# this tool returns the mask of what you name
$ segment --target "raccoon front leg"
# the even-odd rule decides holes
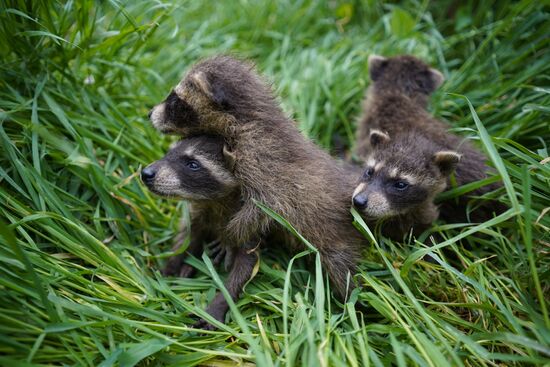
[[[262,236],[268,230],[271,219],[254,203],[254,196],[250,194],[243,205],[236,214],[235,213],[225,228],[227,232],[234,243],[247,243],[257,236]]]
[[[246,282],[251,279],[256,264],[259,259],[259,256],[256,243],[250,243],[249,245],[235,250],[235,257],[229,274],[224,285],[232,299],[236,301],[241,293]],[[206,311],[217,320],[223,323],[225,319],[225,315],[229,307],[228,303],[222,293],[218,292],[207,308]],[[202,318],[192,327],[207,330],[213,330],[215,327]]]
[[[355,284],[353,278],[357,270],[355,261],[360,255],[354,256],[352,251],[348,252],[344,250],[340,251],[333,251],[321,252],[321,262],[325,271],[329,276],[333,292],[342,301],[344,301],[355,287]],[[348,273],[349,275],[349,284],[348,281]]]

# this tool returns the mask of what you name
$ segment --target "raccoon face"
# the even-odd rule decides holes
[[[198,116],[194,109],[183,99],[178,96],[175,91],[172,91],[165,100],[156,106],[150,111],[148,116],[155,128],[161,132],[167,134],[175,134],[183,126],[196,126],[198,123]]]
[[[368,164],[360,181],[353,194],[353,205],[363,213],[368,219],[382,219],[404,214],[426,202],[432,195],[433,188],[421,181],[411,173],[400,172],[395,168],[386,166],[384,161],[377,161],[374,159],[369,159]]]
[[[144,168],[141,173],[141,178],[150,191],[161,196],[191,200],[209,200],[222,198],[232,193],[238,186],[237,181],[232,173],[233,157],[225,148],[223,139],[215,137],[200,136],[182,140],[176,143],[163,158]]]
[[[435,196],[446,188],[448,178],[461,157],[458,153],[451,151],[435,150],[432,144],[421,137],[412,135],[392,142],[387,134],[374,130],[371,134],[371,144],[374,148],[371,156],[367,158],[364,173],[352,196],[353,205],[369,219],[382,219],[407,214],[414,214],[416,210],[427,205],[433,205],[433,200]]]
[[[265,101],[272,101],[273,97],[269,88],[253,70],[253,65],[227,56],[218,56],[203,61],[195,65],[187,74],[164,101],[153,108],[149,114],[150,119],[156,129],[164,133],[175,134],[186,137],[205,133],[216,134],[221,132],[225,134],[239,114],[252,113],[256,110],[265,108]]]
[[[413,56],[405,55],[389,58],[376,55],[371,55],[368,60],[370,77],[376,87],[383,88],[397,88],[402,92],[411,97],[421,94],[427,96],[434,92],[444,81],[443,75],[437,70],[428,66],[428,65]]]

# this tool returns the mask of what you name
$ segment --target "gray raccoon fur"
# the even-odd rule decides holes
[[[319,250],[323,266],[330,278],[334,290],[341,299],[348,293],[347,280],[348,274],[354,274],[364,240],[363,236],[354,228],[349,210],[351,205],[351,193],[357,182],[359,171],[336,160],[303,136],[291,119],[287,118],[276,101],[270,87],[256,72],[253,64],[227,56],[218,56],[200,62],[193,67],[165,101],[155,107],[150,114],[153,125],[162,132],[188,136],[196,134],[215,134],[223,136],[229,144],[235,156],[234,175],[241,185],[243,204],[228,223],[227,230],[234,243],[245,243],[265,234],[277,224],[258,207],[255,202],[263,203],[285,218],[309,241]],[[290,245],[296,248],[304,248],[301,243],[292,239]]]
[[[412,56],[405,55],[391,58],[376,56],[369,57],[369,71],[372,83],[368,90],[364,105],[363,115],[359,123],[357,135],[356,154],[364,161],[373,158],[379,162],[402,157],[400,164],[394,167],[401,173],[420,177],[424,183],[430,174],[433,181],[442,181],[441,173],[446,174],[444,188],[440,185],[424,186],[429,192],[421,206],[411,205],[407,216],[400,223],[403,231],[397,231],[394,237],[398,237],[416,225],[416,232],[429,227],[430,222],[440,217],[451,222],[461,222],[467,220],[465,208],[472,197],[482,195],[499,187],[498,183],[482,187],[462,196],[457,200],[449,200],[438,206],[432,203],[436,193],[452,188],[451,179],[459,186],[486,178],[490,169],[486,164],[486,157],[463,138],[449,132],[447,125],[433,117],[427,110],[428,99],[431,93],[436,90],[443,81],[441,73]],[[500,212],[503,206],[493,201],[488,201],[471,213],[470,219],[475,222],[489,220],[495,212]],[[451,154],[446,155],[448,162],[436,162],[435,155],[439,152],[457,152],[456,157]],[[444,164],[443,170],[430,169],[442,163]],[[373,142],[381,142],[377,147],[373,146]],[[393,222],[399,222],[398,218],[393,216]],[[431,154],[433,159],[427,159]]]

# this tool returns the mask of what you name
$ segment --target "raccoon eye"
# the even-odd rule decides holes
[[[366,178],[370,178],[374,173],[374,168],[367,168],[364,172],[363,177]]]
[[[399,181],[394,183],[394,187],[398,190],[404,190],[410,185],[406,182],[402,181]]]
[[[194,160],[191,160],[186,163],[186,166],[193,171],[196,171],[200,169],[201,167],[201,166],[198,162]]]

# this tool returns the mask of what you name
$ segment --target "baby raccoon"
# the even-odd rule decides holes
[[[308,240],[319,250],[323,265],[332,282],[333,289],[342,300],[348,292],[347,276],[355,273],[356,265],[364,239],[352,224],[352,218],[349,211],[351,196],[359,172],[343,165],[303,136],[296,126],[295,122],[287,118],[275,99],[270,88],[255,71],[253,65],[227,56],[218,56],[196,64],[163,102],[153,108],[150,115],[153,125],[162,132],[189,136],[195,134],[214,134],[223,136],[235,154],[234,174],[241,186],[243,203],[229,220],[228,230],[234,243],[245,243],[263,235],[278,225],[257,206],[257,202],[263,203],[285,218]],[[292,240],[291,245],[303,247],[301,243]]]
[[[391,139],[389,135],[378,130],[372,130],[369,138],[372,150],[366,159],[365,170],[353,194],[353,205],[360,210],[367,221],[372,222],[383,219],[382,233],[387,236],[399,240],[413,228],[414,234],[418,234],[430,227],[431,223],[438,218],[439,211],[434,202],[435,196],[445,190],[448,178],[461,158],[455,151],[446,151],[421,135],[413,131],[409,133],[400,135],[396,140]]]
[[[372,83],[368,89],[364,107],[364,116],[359,125],[357,140],[357,155],[367,161],[367,169],[361,183],[354,192],[353,201],[355,206],[365,211],[365,215],[371,218],[391,218],[384,232],[391,232],[391,228],[399,228],[390,236],[399,238],[413,226],[417,234],[439,216],[433,201],[435,195],[451,187],[450,176],[451,172],[458,186],[486,178],[489,168],[485,164],[485,156],[459,137],[447,131],[448,126],[431,116],[426,108],[429,95],[439,87],[443,81],[442,74],[412,56],[399,56],[391,58],[371,56],[369,60],[369,71]],[[457,201],[447,201],[440,206],[441,217],[449,221],[457,222],[466,220],[465,209],[470,198],[497,189],[498,183],[474,190],[467,196],[463,196]],[[500,210],[498,205],[491,203],[486,209],[473,211],[470,220],[483,221],[489,219],[494,211]],[[379,201],[386,203],[388,209],[377,214],[370,208],[376,204],[370,199],[375,191]],[[374,186],[368,181],[376,178],[386,182],[385,186]],[[415,192],[421,188],[422,195]]]
[[[391,58],[386,58],[376,55],[371,55],[368,60],[370,77],[372,82],[367,91],[363,107],[363,116],[358,125],[356,151],[357,156],[364,159],[370,150],[370,129],[378,129],[394,135],[400,132],[406,132],[412,128],[421,128],[429,131],[434,130],[437,134],[446,133],[446,126],[443,130],[440,122],[433,123],[433,119],[426,110],[429,96],[443,83],[444,79],[443,75],[435,69],[430,67],[420,60],[412,56],[404,55]]]
[[[161,196],[188,200],[190,204],[191,224],[191,241],[185,254],[171,258],[163,272],[166,275],[192,276],[195,270],[189,265],[184,263],[185,255],[201,256],[204,244],[219,241],[218,253],[213,262],[218,263],[225,257],[225,264],[229,271],[225,286],[232,298],[236,300],[245,284],[250,278],[258,258],[255,248],[257,243],[234,244],[226,240],[225,231],[228,220],[240,206],[240,193],[239,184],[231,172],[234,156],[225,148],[223,139],[219,137],[199,136],[178,141],[163,158],[151,164],[142,170],[141,175],[142,180],[151,191]],[[222,323],[229,306],[222,294],[218,293],[206,310]],[[175,249],[179,248],[183,243],[186,234],[183,230],[178,236]],[[213,328],[202,319],[194,326],[204,328]]]

